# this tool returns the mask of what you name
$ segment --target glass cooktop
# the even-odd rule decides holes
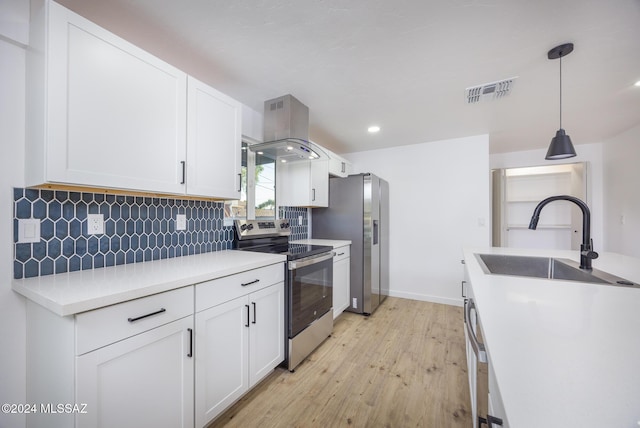
[[[288,260],[294,260],[319,254],[332,251],[333,247],[329,246],[325,246],[304,244],[298,244],[289,243],[285,244],[268,245],[243,248],[242,250],[276,254],[282,254],[286,255]]]

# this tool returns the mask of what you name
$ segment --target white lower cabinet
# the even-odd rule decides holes
[[[247,365],[249,331],[246,326],[247,318],[246,306],[248,302],[247,297],[241,297],[196,314],[196,328],[197,334],[196,357],[197,361],[196,366],[197,377],[196,386],[196,426],[202,427],[244,394],[248,388],[248,363]]]
[[[152,427],[156,428],[203,427],[267,375],[284,360],[285,311],[283,262],[209,281],[64,317],[57,315],[40,305],[27,300],[27,403],[38,403],[38,412],[27,415],[27,427],[68,428]]]
[[[194,403],[193,312],[194,286],[177,289],[65,317],[58,316],[40,305],[27,301],[27,401],[52,407],[27,416],[27,427],[87,427],[192,427]],[[59,405],[72,407],[59,409]]]
[[[343,311],[349,307],[350,293],[350,245],[335,248],[335,255],[333,261],[333,314],[335,320]]]
[[[85,354],[76,358],[77,382],[77,403],[86,403],[87,413],[78,415],[76,427],[140,427],[145,426],[173,428],[174,427],[193,427],[194,370],[192,349],[193,315]]]
[[[236,401],[284,360],[284,267],[278,264],[196,285],[196,295],[195,386],[196,405],[195,416],[196,427],[203,427]]]
[[[486,423],[489,427],[499,427],[508,428],[508,424],[497,383],[491,362],[491,357],[485,346],[480,317],[475,303],[472,284],[469,280],[468,273],[465,266],[465,274],[466,298],[464,302],[465,335],[467,364],[470,393],[473,428],[478,428]],[[485,363],[481,361],[474,347],[474,341],[478,349],[478,353],[484,352]]]

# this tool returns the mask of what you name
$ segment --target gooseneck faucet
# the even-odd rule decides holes
[[[535,208],[528,228],[532,230],[536,229],[542,208],[551,202],[558,200],[566,200],[574,203],[581,209],[583,217],[582,242],[580,249],[580,269],[591,270],[592,268],[591,260],[598,258],[598,253],[593,250],[593,244],[590,235],[590,211],[587,205],[581,200],[575,197],[566,195],[559,195],[546,198],[539,203]]]

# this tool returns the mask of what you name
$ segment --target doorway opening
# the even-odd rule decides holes
[[[537,230],[529,230],[528,225],[535,207],[542,200],[553,195],[570,195],[589,203],[587,199],[587,162],[530,167],[500,169],[492,170],[492,245],[499,247],[522,248],[540,248],[566,250],[579,250],[581,241],[582,215],[577,205],[567,202],[559,201],[547,206],[541,215]]]

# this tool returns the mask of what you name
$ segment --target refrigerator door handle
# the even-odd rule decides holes
[[[373,220],[373,245],[377,245],[379,241],[379,221],[377,220]]]

